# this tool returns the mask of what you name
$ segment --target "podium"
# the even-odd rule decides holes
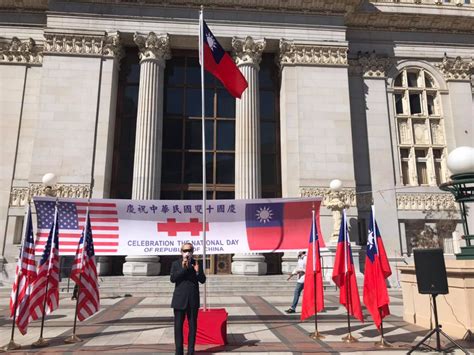
[[[198,312],[198,321],[196,339],[196,345],[227,345],[227,322],[228,314],[224,308],[218,308],[203,310],[201,307]],[[183,341],[187,346],[189,329],[187,317],[183,326]]]

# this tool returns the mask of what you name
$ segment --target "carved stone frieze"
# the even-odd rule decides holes
[[[166,60],[171,58],[170,44],[170,40],[168,34],[158,35],[151,31],[147,36],[135,33],[134,37],[134,41],[137,45],[139,49],[139,54],[140,60],[144,60],[151,59],[158,60],[164,64]]]
[[[89,198],[91,190],[90,188],[90,184],[56,184],[49,192],[44,185],[38,183],[30,183],[28,187],[15,187],[11,188],[9,207],[22,207],[35,196],[50,196],[52,195],[61,198]]]
[[[348,48],[344,46],[334,46],[316,45],[300,44],[281,39],[279,45],[279,63],[281,66],[290,65],[320,65],[341,66],[345,66],[348,64],[347,55]]]
[[[102,51],[104,42],[104,36],[96,35],[66,34],[68,33],[44,33],[45,38],[44,53],[53,54],[87,55],[99,56],[102,55]]]
[[[233,53],[233,57],[237,65],[241,65],[248,64],[253,65],[258,69],[262,54],[266,46],[266,42],[265,39],[255,40],[252,37],[248,36],[244,39],[235,37],[232,40]]]
[[[0,63],[10,63],[17,64],[21,63],[30,64],[41,64],[42,60],[42,55],[39,48],[36,45],[35,41],[31,37],[27,40],[21,41],[18,37],[13,37],[9,43],[5,43],[0,45]]]
[[[446,53],[441,63],[440,62],[437,66],[443,74],[446,80],[465,80],[469,81],[472,73],[474,69],[474,63],[472,59],[463,59],[459,56],[455,58],[449,58]]]
[[[389,58],[376,55],[375,51],[371,53],[366,52],[365,54],[358,53],[358,59],[349,59],[349,66],[351,74],[362,74],[366,78],[382,78],[386,76],[386,72],[389,68],[391,64],[391,60]]]
[[[107,57],[113,57],[120,61],[124,54],[123,47],[121,41],[121,36],[120,32],[118,32],[114,34],[110,34],[106,35],[104,40],[103,47],[103,55]]]
[[[398,210],[453,210],[457,208],[457,205],[452,195],[443,193],[396,193],[397,205]]]
[[[331,205],[331,200],[334,200],[333,192],[329,188],[325,187],[302,186],[300,189],[300,197],[323,197],[322,205],[327,207]],[[362,195],[356,195],[355,189],[351,188],[345,188],[338,192],[338,199],[344,206],[351,207],[355,207],[358,201],[366,200]]]

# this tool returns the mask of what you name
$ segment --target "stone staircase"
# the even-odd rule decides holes
[[[244,276],[237,275],[209,275],[207,283],[207,289],[208,295],[229,296],[257,295],[260,296],[280,296],[291,297],[293,295],[295,284],[295,278],[286,282],[287,275]],[[171,297],[174,289],[174,284],[170,283],[169,276],[152,276],[148,277],[142,276],[106,276],[99,277],[100,291],[101,297],[119,297],[130,296],[147,297],[151,296],[160,297]],[[74,282],[64,279],[60,282],[60,293],[65,294],[72,293]],[[10,293],[10,286],[4,285],[0,290],[0,298],[9,297]],[[327,285],[329,289],[334,289],[334,286]],[[201,293],[204,287],[201,284]]]

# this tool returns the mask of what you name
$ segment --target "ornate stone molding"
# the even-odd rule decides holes
[[[298,44],[288,40],[281,39],[279,45],[279,63],[281,66],[288,65],[320,65],[341,66],[345,66],[348,64],[347,55],[348,48],[343,46],[334,46],[316,45]]]
[[[240,65],[249,64],[255,66],[258,70],[262,54],[266,46],[266,39],[256,40],[255,41],[252,37],[248,36],[245,39],[241,38],[233,37],[232,41],[233,53],[233,57],[238,66]]]
[[[370,206],[371,200],[371,194],[356,194],[355,188],[345,188],[339,191],[338,198],[345,206],[353,207],[357,206],[357,203]],[[302,186],[300,189],[300,197],[323,197],[322,206],[328,206],[332,203],[329,202],[334,198],[333,193],[330,189],[326,187],[322,187]]]
[[[151,31],[147,36],[135,33],[134,37],[134,41],[137,45],[139,49],[139,56],[141,61],[149,59],[161,61],[163,65],[166,60],[171,58],[170,43],[168,34],[158,35]]]
[[[121,42],[121,36],[119,32],[111,34],[107,34],[103,35],[99,34],[86,34],[66,33],[46,32],[44,35],[45,39],[44,52],[46,54],[78,55],[95,56],[114,57],[120,60],[123,55],[123,52]]]
[[[120,32],[115,32],[117,33],[106,35],[104,40],[103,47],[103,55],[106,57],[113,57],[117,59],[119,61],[124,55],[123,47],[122,45]]]
[[[7,43],[0,46],[0,63],[25,64],[42,64],[42,55],[34,40],[30,37],[28,40],[22,41],[16,37],[13,37],[9,44]]]
[[[366,52],[365,54],[358,53],[358,59],[349,59],[349,70],[350,74],[362,74],[366,78],[383,78],[386,76],[386,72],[392,64],[391,60],[387,57],[377,56],[375,52],[370,53]]]
[[[443,74],[446,80],[455,80],[470,81],[471,74],[474,69],[474,63],[472,59],[463,59],[459,56],[455,58],[448,58],[446,53],[442,61],[442,62],[436,65],[440,70]]]
[[[457,208],[457,205],[452,195],[451,194],[437,193],[396,193],[397,205],[397,209],[400,210],[453,210]]]
[[[23,207],[29,200],[35,196],[47,196],[45,193],[46,189],[41,183],[30,183],[28,187],[14,187],[11,189],[9,207]],[[91,189],[89,184],[55,184],[53,191],[56,197],[63,198],[89,198]]]

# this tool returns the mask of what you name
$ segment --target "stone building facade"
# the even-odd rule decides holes
[[[441,192],[437,186],[451,175],[446,166],[446,155],[456,147],[474,145],[473,59],[474,55],[474,6],[470,0],[335,0],[248,1],[214,0],[205,9],[206,21],[225,49],[229,52],[250,84],[241,100],[233,100],[211,76],[206,76],[206,142],[209,199],[238,198],[324,196],[321,214],[323,234],[327,241],[333,231],[330,180],[340,179],[344,188],[336,194],[348,208],[352,240],[359,245],[365,244],[370,204],[374,203],[387,251],[394,265],[410,255],[413,244],[431,242],[435,236],[449,254],[451,231],[461,230],[458,211],[451,196]],[[76,197],[154,199],[200,199],[200,104],[197,54],[199,5],[208,1],[181,0],[159,1],[91,0],[21,1],[0,0],[0,125],[1,129],[0,224],[3,277],[11,277],[20,242],[25,204],[31,196],[45,193],[40,178],[49,171],[60,178],[54,189],[57,196]],[[222,273],[280,273],[296,258],[293,254],[213,256],[211,272]],[[134,266],[162,263],[161,273],[166,273],[169,257],[100,258],[103,273],[134,273]]]

